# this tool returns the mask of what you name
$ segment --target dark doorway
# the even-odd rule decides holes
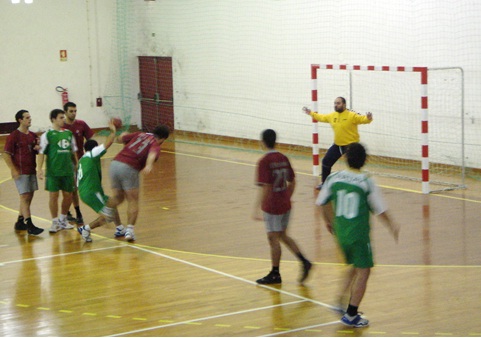
[[[173,93],[172,62],[172,57],[161,57],[139,56],[139,66],[140,88],[139,98],[141,105],[141,121],[143,130],[149,132],[156,126],[160,124],[166,125],[172,130],[174,130]]]

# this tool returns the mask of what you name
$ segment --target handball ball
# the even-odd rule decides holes
[[[117,117],[113,117],[112,120],[113,124],[116,128],[117,129],[121,128],[122,126],[122,121],[121,119]]]

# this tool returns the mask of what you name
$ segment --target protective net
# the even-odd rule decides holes
[[[445,69],[451,67],[462,67],[467,90],[465,97],[466,104],[473,109],[481,104],[481,99],[474,88],[481,88],[481,61],[470,47],[479,43],[477,32],[478,20],[470,14],[481,10],[481,5],[474,2],[402,2],[365,4],[357,1],[221,1],[118,1],[117,5],[111,63],[111,79],[105,92],[105,106],[109,115],[121,117],[126,125],[134,124],[142,128],[139,94],[139,56],[172,57],[174,104],[173,124],[177,142],[182,134],[188,136],[183,142],[208,145],[228,140],[231,148],[250,149],[265,128],[277,130],[279,141],[288,155],[311,157],[312,122],[301,110],[302,106],[310,106],[310,64],[315,63],[406,66],[423,66],[429,68],[429,150],[431,181],[452,187],[461,186],[464,174],[478,179],[481,160],[472,154],[479,152],[481,142],[477,134],[477,120],[467,110],[463,113],[463,80],[460,68]],[[376,159],[371,164],[375,171],[420,180],[421,138],[419,74],[332,72],[319,80],[319,112],[330,112],[337,95],[346,97],[349,107],[361,113],[372,111],[375,120],[372,124],[360,127],[361,140]],[[319,124],[319,143],[322,153],[332,142],[332,130],[327,124]]]

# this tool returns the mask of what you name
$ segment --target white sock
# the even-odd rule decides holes
[[[59,221],[62,222],[66,220],[67,216],[63,214],[61,214],[59,218]]]

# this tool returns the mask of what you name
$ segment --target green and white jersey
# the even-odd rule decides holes
[[[87,151],[82,157],[79,162],[78,170],[77,175],[77,184],[79,192],[82,195],[102,191],[102,187],[101,183],[102,179],[101,168],[101,158],[106,152],[105,146],[102,144],[94,148],[90,151]]]
[[[369,175],[360,171],[343,170],[332,174],[328,177],[324,183],[316,201],[316,205],[323,205],[332,202],[335,215],[334,226],[335,233],[341,243],[352,243],[359,240],[364,241],[369,241],[370,226],[369,221],[371,211],[376,215],[386,211],[386,206],[382,198],[380,190]]]
[[[39,153],[43,154],[47,156],[46,163],[46,170],[47,168],[46,176],[69,176],[74,174],[73,157],[74,154],[77,150],[76,142],[71,131],[62,129],[58,131],[53,129],[51,129],[40,136],[40,148]]]

